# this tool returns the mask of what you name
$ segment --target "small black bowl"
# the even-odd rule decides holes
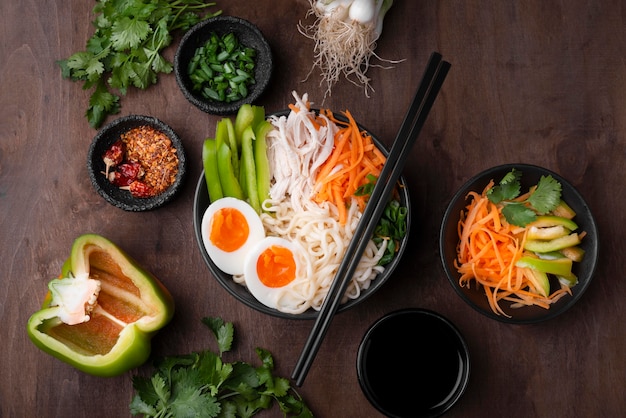
[[[386,416],[392,418],[417,418],[438,417],[451,409],[461,397],[468,386],[470,373],[470,355],[468,346],[459,330],[446,318],[430,310],[413,308],[407,308],[390,313],[377,320],[368,330],[360,343],[357,355],[357,377],[363,393],[373,406]]]
[[[590,209],[581,195],[566,179],[548,169],[528,164],[506,164],[488,169],[471,178],[455,193],[445,212],[440,229],[439,246],[441,260],[449,282],[460,297],[473,308],[488,317],[502,322],[516,324],[527,324],[541,322],[558,316],[573,306],[581,297],[589,285],[596,269],[598,257],[598,230]],[[511,307],[509,302],[501,301],[500,306],[508,316],[495,314],[490,307],[483,288],[474,284],[469,288],[459,286],[460,275],[453,264],[457,254],[458,235],[457,228],[461,213],[467,204],[466,197],[469,191],[481,193],[492,179],[496,184],[514,168],[522,173],[521,182],[522,192],[526,192],[531,186],[536,185],[541,177],[550,175],[562,184],[562,198],[576,213],[574,220],[579,227],[579,231],[585,231],[586,235],[582,240],[581,246],[585,251],[584,260],[574,263],[573,271],[578,277],[578,284],[572,287],[572,296],[566,295],[546,309],[535,306],[527,306],[519,308]]]
[[[213,276],[227,292],[240,302],[260,312],[273,316],[286,319],[315,319],[319,312],[311,308],[301,314],[293,314],[284,312],[268,307],[257,300],[244,285],[236,283],[231,275],[224,272],[217,267],[206,250],[202,236],[202,222],[203,216],[210,203],[204,171],[200,175],[197,183],[194,200],[193,218],[196,240],[203,258]],[[404,186],[399,188],[401,204],[408,208],[406,219],[407,232],[402,240],[395,256],[391,262],[385,266],[385,270],[375,278],[367,289],[363,289],[357,299],[351,299],[340,305],[337,312],[344,312],[362,303],[382,287],[393,274],[399,263],[407,247],[411,223],[411,205],[409,193],[405,178],[401,177],[399,181]],[[377,138],[363,126],[359,125],[361,129],[368,132],[377,146],[386,156],[388,152]],[[284,111],[273,114],[277,116],[286,116],[290,111]],[[340,115],[334,115],[339,119],[346,120]]]
[[[151,210],[159,207],[170,201],[177,194],[180,189],[186,173],[186,156],[181,140],[171,128],[166,124],[154,117],[139,115],[129,115],[115,120],[101,128],[92,141],[88,153],[87,166],[90,179],[97,192],[109,203],[123,210],[137,212]],[[134,198],[128,190],[123,190],[111,183],[104,174],[106,167],[102,157],[105,152],[126,132],[140,126],[149,126],[163,133],[170,139],[178,157],[178,172],[175,182],[167,189],[158,195],[148,198]]]
[[[174,59],[174,71],[178,85],[186,99],[203,111],[210,114],[223,116],[235,114],[243,104],[252,104],[257,100],[268,86],[273,69],[273,58],[270,46],[260,30],[247,20],[231,16],[216,16],[200,22],[185,33],[177,49]],[[231,33],[235,34],[241,44],[256,50],[255,71],[255,83],[248,88],[248,95],[241,100],[230,102],[224,102],[207,99],[198,91],[193,89],[193,85],[188,73],[188,66],[197,48],[203,46],[213,33],[221,36]]]

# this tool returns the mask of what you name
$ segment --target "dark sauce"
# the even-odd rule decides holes
[[[427,311],[407,310],[394,313],[380,321],[377,326],[371,329],[366,336],[359,351],[359,380],[366,395],[377,409],[391,417],[420,417],[437,416],[449,409],[462,393],[467,382],[469,370],[469,360],[465,344],[455,329],[450,327],[445,319]]]

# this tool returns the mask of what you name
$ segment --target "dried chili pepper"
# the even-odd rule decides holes
[[[113,144],[106,150],[102,157],[106,167],[105,174],[108,179],[110,168],[119,165],[123,160],[125,152],[125,148],[124,144],[122,140],[118,140]]]
[[[139,163],[135,162],[130,162],[121,164],[117,168],[117,170],[110,173],[108,178],[110,182],[116,186],[120,187],[129,186],[133,182],[141,178],[143,174],[143,169]]]
[[[140,181],[134,181],[129,185],[128,189],[133,197],[140,198],[144,198],[153,197],[154,193],[153,189],[144,182]]]
[[[136,198],[147,198],[155,196],[166,190],[169,186],[175,182],[178,171],[178,159],[176,148],[172,146],[172,141],[163,133],[147,125],[134,128],[121,135],[121,139],[117,141],[107,150],[103,156],[106,167],[105,177],[115,186],[131,191],[131,195]],[[136,185],[132,183],[139,181]],[[115,170],[110,169],[115,166]]]

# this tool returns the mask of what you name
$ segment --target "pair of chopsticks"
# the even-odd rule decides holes
[[[387,201],[397,182],[404,167],[405,162],[416,139],[441,88],[450,67],[449,63],[442,60],[442,56],[438,52],[433,52],[426,67],[423,77],[390,151],[386,162],[376,183],[357,228],[321,308],[292,375],[297,387],[302,385],[333,318],[341,302],[343,296],[378,222],[384,211]]]

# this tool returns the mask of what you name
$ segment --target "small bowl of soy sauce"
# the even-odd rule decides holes
[[[378,320],[369,328],[360,344],[357,356],[357,374],[359,383],[364,394],[375,408],[389,418],[426,418],[439,417],[451,409],[462,396],[469,382],[470,368],[470,357],[468,347],[461,333],[448,319],[430,310],[413,308],[408,308],[389,313]]]

